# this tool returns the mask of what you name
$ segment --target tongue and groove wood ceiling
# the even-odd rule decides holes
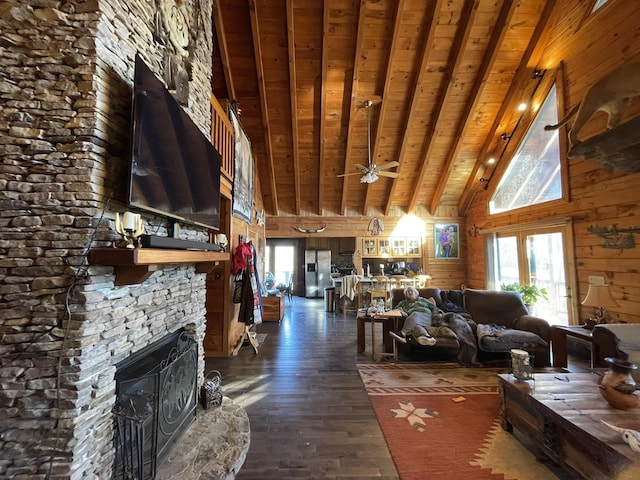
[[[501,137],[515,117],[511,113],[517,94],[536,71],[535,54],[556,0],[214,0],[214,53],[213,90],[215,97],[239,102],[240,118],[252,144],[266,214],[274,216],[370,216],[415,213],[463,212],[476,189],[484,187],[480,179],[486,171],[486,159],[501,147]],[[356,164],[369,165],[369,144],[372,163],[380,166],[395,160],[400,164],[385,171],[398,172],[397,178],[383,176],[373,183],[362,183]]]

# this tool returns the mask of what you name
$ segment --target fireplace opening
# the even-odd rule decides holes
[[[197,403],[197,344],[192,335],[183,330],[179,330],[131,355],[116,366],[116,401],[113,411],[115,419],[114,447],[115,451],[114,478],[118,480],[140,480],[153,479],[175,443],[195,419]]]

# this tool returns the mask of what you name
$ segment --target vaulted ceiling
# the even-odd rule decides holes
[[[476,189],[484,187],[480,177],[488,175],[486,160],[501,148],[501,136],[518,117],[512,113],[520,93],[539,67],[536,63],[536,47],[541,41],[556,0],[214,0],[214,59],[213,90],[216,97],[239,102],[241,122],[252,143],[266,214],[277,216],[369,216],[419,212],[436,215],[440,212],[463,212]],[[398,161],[398,165],[385,170],[399,174],[395,178],[383,176],[373,183],[361,183],[357,164],[368,166],[369,160],[379,166]]]

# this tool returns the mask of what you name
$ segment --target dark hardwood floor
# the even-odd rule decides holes
[[[222,373],[223,393],[246,408],[251,424],[251,443],[246,462],[236,478],[265,480],[291,478],[324,479],[398,479],[397,473],[374,413],[356,368],[356,320],[353,312],[344,316],[339,312],[325,312],[323,299],[309,299],[294,297],[292,305],[287,301],[284,319],[280,322],[265,322],[253,328],[257,333],[267,335],[256,356],[251,346],[243,346],[236,357],[206,359],[207,370],[216,369]]]
[[[257,355],[250,345],[243,346],[236,357],[206,359],[206,371],[216,369],[222,373],[223,393],[247,409],[251,425],[251,445],[244,465],[236,478],[262,480],[295,478],[312,479],[395,479],[399,478],[356,368],[356,321],[354,312],[348,312],[346,318],[340,311],[325,313],[324,300],[294,297],[292,306],[287,300],[283,322],[265,322],[255,327],[253,331],[266,336]],[[569,354],[569,370],[574,371],[588,371],[587,361]],[[367,350],[359,359],[370,360],[369,328],[367,328]],[[380,330],[376,338],[380,343],[377,352],[382,349],[382,335]]]

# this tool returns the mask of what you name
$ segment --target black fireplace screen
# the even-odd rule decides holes
[[[197,344],[193,338],[183,330],[170,335],[131,356],[117,367],[116,380],[116,401],[113,411],[115,415],[115,434],[114,441],[116,456],[114,467],[114,479],[137,480],[153,479],[158,468],[169,454],[173,445],[192,422],[196,416]]]

